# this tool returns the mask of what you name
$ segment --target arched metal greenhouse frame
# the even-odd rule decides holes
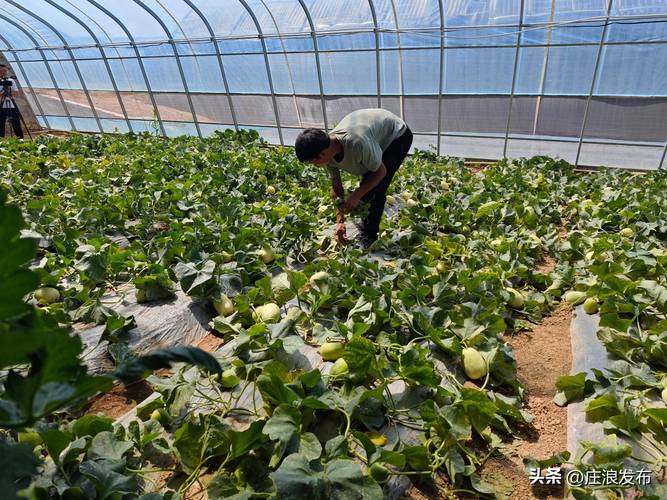
[[[664,169],[667,144],[667,3],[662,0],[516,0],[512,1],[426,0],[75,0],[0,0],[0,46],[41,126],[53,129],[98,132],[153,132],[169,136],[187,134],[206,136],[217,130],[255,128],[271,143],[290,145],[303,127],[330,129],[348,112],[361,107],[385,107],[404,117],[415,133],[416,147],[432,147],[440,154],[486,159],[544,154],[563,158],[577,165],[603,165],[641,169]]]

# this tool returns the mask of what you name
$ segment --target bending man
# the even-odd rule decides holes
[[[363,109],[347,114],[329,135],[319,129],[306,129],[298,136],[295,145],[295,152],[299,160],[328,168],[332,184],[332,198],[345,200],[337,209],[335,237],[338,242],[346,242],[344,214],[355,210],[362,201],[370,204],[368,215],[360,226],[359,243],[366,248],[378,238],[379,227],[386,200],[386,193],[395,173],[406,157],[412,143],[413,135],[405,122],[391,112],[381,109]],[[362,178],[359,187],[345,197],[340,174],[341,169]]]

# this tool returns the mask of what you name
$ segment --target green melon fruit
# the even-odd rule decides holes
[[[34,298],[42,305],[48,305],[57,302],[60,298],[60,292],[56,289],[52,287],[41,287],[34,292]]]
[[[286,318],[294,322],[296,322],[300,320],[304,314],[304,311],[298,307],[294,306],[290,307],[289,307],[286,314]]]
[[[319,271],[315,273],[309,278],[309,282],[311,286],[315,286],[318,282],[324,281],[330,278],[330,274],[328,272],[324,271]]]
[[[271,323],[277,323],[280,319],[280,309],[278,305],[274,303],[268,303],[263,305],[256,308],[252,315],[254,321],[258,322]]]
[[[620,232],[620,235],[625,238],[629,238],[633,237],[635,233],[634,232],[632,228],[626,227],[627,228],[623,228]]]
[[[259,256],[262,261],[266,264],[268,264],[274,261],[275,259],[275,255],[272,249],[268,247],[263,247],[259,252]]]
[[[445,263],[442,261],[438,261],[438,262],[436,265],[436,270],[439,272],[437,273],[442,273],[446,271],[447,268]]]
[[[230,253],[226,251],[222,251],[220,255],[225,263],[229,262],[233,259],[233,255]]]
[[[226,388],[233,388],[237,386],[240,382],[240,378],[236,374],[235,368],[230,368],[225,370],[216,378],[220,385]]]
[[[511,307],[515,309],[519,309],[523,308],[525,301],[523,294],[515,289],[509,287],[505,289],[510,295],[510,299],[508,303]]]
[[[224,316],[228,316],[234,313],[234,305],[232,301],[225,295],[220,295],[222,296],[213,302],[214,307],[218,314]]]
[[[343,356],[344,348],[344,344],[339,342],[325,342],[320,348],[320,353],[323,359],[327,361],[335,361]]]
[[[538,245],[542,245],[543,242],[542,241],[540,237],[533,233],[532,232],[529,236],[529,237],[532,241]]]
[[[394,196],[392,195],[387,195],[386,198],[387,203],[391,205],[394,205],[396,202],[396,200]]]
[[[419,204],[417,201],[411,198],[408,198],[406,201],[406,206],[410,208],[412,208],[418,206]]]
[[[663,389],[661,393],[661,396],[664,403],[667,404],[667,387]]]
[[[446,180],[442,180],[440,184],[442,189],[446,191],[447,190],[449,189],[450,185]]]
[[[266,187],[266,194],[269,195],[273,195],[276,193],[276,189],[274,186],[270,185]]]
[[[553,296],[559,297],[562,293],[561,287],[563,283],[559,280],[555,280],[546,290],[547,293]]]
[[[586,292],[574,291],[569,291],[564,294],[564,298],[567,303],[573,305],[578,305],[582,303],[586,300]]]
[[[339,376],[344,374],[348,372],[349,368],[347,362],[341,357],[335,361],[329,373],[332,376]]]
[[[22,443],[26,443],[33,448],[43,443],[42,437],[33,429],[28,429],[18,433],[18,441]]]
[[[599,308],[598,305],[597,299],[593,298],[594,297],[590,297],[585,300],[583,307],[584,311],[588,314],[593,314],[597,313]]]
[[[164,425],[168,424],[170,419],[169,415],[164,408],[154,409],[150,415],[150,419],[158,422]]]
[[[485,360],[481,354],[475,348],[465,348],[462,353],[463,357],[463,365],[465,373],[469,378],[475,380],[487,376],[487,365]]]

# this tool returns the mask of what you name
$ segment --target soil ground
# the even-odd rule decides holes
[[[93,414],[101,413],[107,416],[115,419],[120,417],[150,396],[153,392],[148,382],[143,380],[129,385],[120,384],[116,386],[110,391],[95,398],[86,406],[84,410],[86,414]]]
[[[201,339],[195,346],[199,348],[208,352],[214,352],[218,350],[224,343],[223,339],[211,333],[209,333]]]
[[[523,458],[528,457],[543,459],[567,449],[567,409],[556,406],[552,401],[556,391],[555,383],[559,376],[570,374],[571,364],[570,324],[572,316],[571,306],[562,302],[549,317],[531,331],[517,333],[506,340],[513,347],[517,362],[517,376],[525,388],[524,399],[524,408],[534,417],[532,428],[505,450],[503,458],[491,458],[484,468],[491,476],[503,476],[511,480],[512,489],[507,498],[518,499],[545,498],[563,498],[563,489],[541,490],[532,490],[523,468]]]

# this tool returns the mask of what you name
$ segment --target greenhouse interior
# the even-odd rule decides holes
[[[0,387],[0,497],[10,499],[400,499],[667,498],[667,1],[653,0],[0,0],[0,239]]]

